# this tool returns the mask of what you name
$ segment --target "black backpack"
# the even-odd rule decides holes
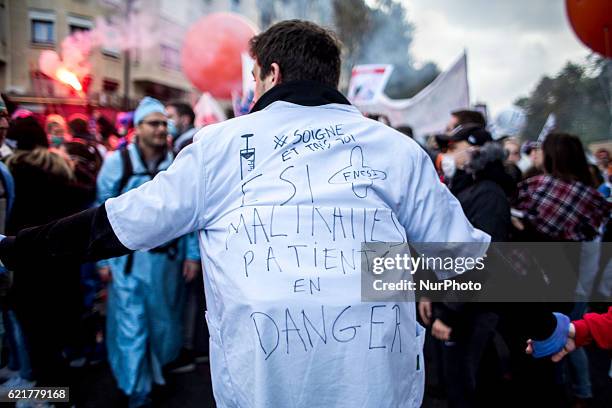
[[[118,193],[121,194],[132,176],[143,176],[148,175],[152,179],[156,173],[154,174],[147,171],[147,172],[135,174],[133,168],[127,145],[124,145],[119,151],[122,163],[122,176],[119,183]]]
[[[119,151],[122,163],[122,176],[119,183],[118,193],[121,194],[132,176],[149,176],[152,180],[158,172],[157,170],[154,172],[147,171],[139,173],[134,173],[132,164],[127,145],[122,147]],[[177,238],[163,245],[149,250],[152,253],[165,253],[171,259],[175,259],[178,253],[178,242],[180,238]],[[133,251],[128,256],[124,271],[125,274],[130,274],[133,266]]]

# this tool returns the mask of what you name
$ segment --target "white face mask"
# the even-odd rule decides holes
[[[516,164],[523,173],[533,166],[533,161],[528,156],[524,155],[522,155],[520,160]]]
[[[443,172],[445,177],[449,179],[453,177],[456,171],[456,164],[453,156],[452,155],[444,154],[442,157],[441,163],[441,167],[442,171]]]

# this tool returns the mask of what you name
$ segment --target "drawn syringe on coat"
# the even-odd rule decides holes
[[[254,169],[255,165],[255,148],[249,148],[249,141],[248,143],[249,138],[253,136],[253,134],[245,134],[240,137],[245,139],[246,143],[246,147],[240,150],[241,177],[242,180],[248,173]]]

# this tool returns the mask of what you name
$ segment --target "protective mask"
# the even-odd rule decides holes
[[[50,142],[53,147],[58,147],[62,144],[64,140],[62,136],[52,135],[51,138]]]
[[[522,155],[521,158],[517,164],[516,162],[517,167],[524,173],[534,165],[532,159],[525,155]]]
[[[170,119],[168,121],[167,129],[169,136],[170,134],[172,138],[175,138],[179,136],[180,135],[178,127],[176,125],[174,120]]]
[[[445,178],[449,179],[453,177],[457,170],[456,165],[454,158],[450,155],[446,154],[442,155],[441,166],[442,171],[444,174]]]

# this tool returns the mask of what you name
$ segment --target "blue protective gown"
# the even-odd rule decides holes
[[[115,258],[100,262],[97,266],[110,266],[112,277],[108,295],[106,340],[110,365],[119,387],[128,395],[149,393],[153,383],[164,384],[161,367],[177,357],[182,344],[182,317],[185,293],[185,284],[182,274],[182,264],[185,259],[199,260],[197,235],[191,234],[179,239],[173,249],[174,254],[138,251],[133,254],[131,271],[126,273],[130,255]],[[97,182],[99,203],[139,186],[151,179],[138,153],[136,146],[133,142],[128,147],[134,173],[123,189],[119,191],[123,170],[123,162],[119,151],[112,153],[102,166]],[[158,165],[157,171],[167,170],[173,159],[173,154],[169,153]],[[148,214],[139,214],[144,218]]]

